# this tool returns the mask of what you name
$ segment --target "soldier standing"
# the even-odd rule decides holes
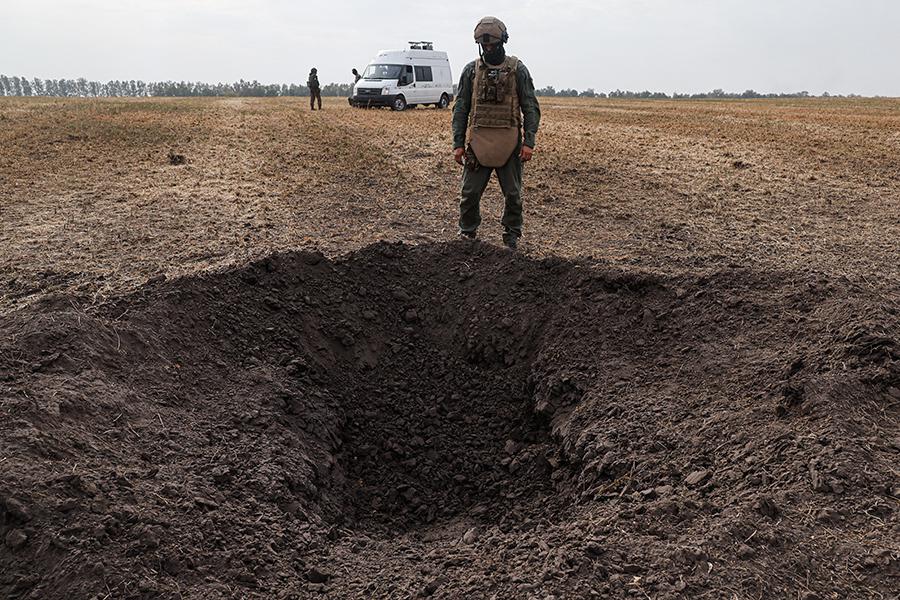
[[[479,47],[480,58],[466,65],[461,75],[452,120],[455,161],[464,166],[459,199],[459,236],[474,239],[481,221],[480,200],[492,173],[496,170],[505,202],[501,223],[504,228],[503,243],[513,250],[522,234],[523,217],[521,196],[523,163],[531,160],[540,118],[540,110],[529,71],[516,57],[506,55],[503,44],[509,39],[505,25],[496,17],[484,17],[475,27],[475,40]]]
[[[318,107],[321,111],[322,106],[321,93],[319,81],[317,75],[317,68],[312,68],[309,75],[307,83],[310,93],[310,104],[311,110],[315,110],[314,103],[318,101]]]

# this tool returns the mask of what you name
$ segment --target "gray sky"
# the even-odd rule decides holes
[[[478,18],[490,14],[503,19],[509,30],[508,52],[519,56],[529,68],[538,87],[612,89],[693,92],[722,88],[729,91],[801,91],[900,96],[900,0],[498,0],[494,2],[421,0],[403,3],[344,0],[297,1],[287,0],[0,0],[0,74],[47,78],[62,78],[220,81],[305,82],[309,67],[317,66],[321,82],[349,82],[351,67],[363,68],[378,49],[403,48],[408,40],[427,39],[449,54],[455,77],[478,52],[471,35]]]

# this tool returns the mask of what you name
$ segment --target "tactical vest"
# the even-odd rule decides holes
[[[517,147],[521,122],[521,114],[518,95],[516,73],[519,62],[515,56],[508,56],[500,66],[487,65],[482,58],[476,63],[473,87],[473,94],[468,127],[469,143],[479,163],[488,167],[503,167]]]

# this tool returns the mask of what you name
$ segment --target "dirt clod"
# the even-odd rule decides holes
[[[771,519],[775,519],[780,514],[780,510],[771,498],[763,497],[756,502],[756,508],[759,513]]]
[[[430,581],[426,584],[423,590],[423,596],[431,596],[440,589],[442,585],[446,584],[447,578],[444,576],[438,576]]]
[[[2,504],[8,517],[15,521],[23,523],[32,520],[32,511],[21,501],[11,497],[3,500]]]
[[[25,546],[28,540],[27,534],[23,531],[19,529],[12,529],[5,535],[5,545],[12,550],[17,550]]]
[[[709,479],[711,475],[710,471],[706,469],[701,470],[693,471],[685,478],[685,484],[688,486],[694,487],[699,485]]]
[[[306,573],[306,577],[308,581],[314,584],[322,584],[327,582],[331,577],[331,575],[320,570],[316,568],[310,568]]]

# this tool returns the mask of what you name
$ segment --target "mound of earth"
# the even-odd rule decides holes
[[[0,318],[0,596],[7,598],[386,598],[432,596],[442,598],[860,598],[896,596],[900,558],[896,459],[900,446],[900,306],[896,289],[868,287],[814,273],[759,272],[737,267],[702,276],[667,278],[582,261],[534,260],[477,242],[412,245],[379,243],[332,261],[312,252],[280,253],[236,270],[148,282],[139,292],[94,304],[91,298],[60,296]]]

